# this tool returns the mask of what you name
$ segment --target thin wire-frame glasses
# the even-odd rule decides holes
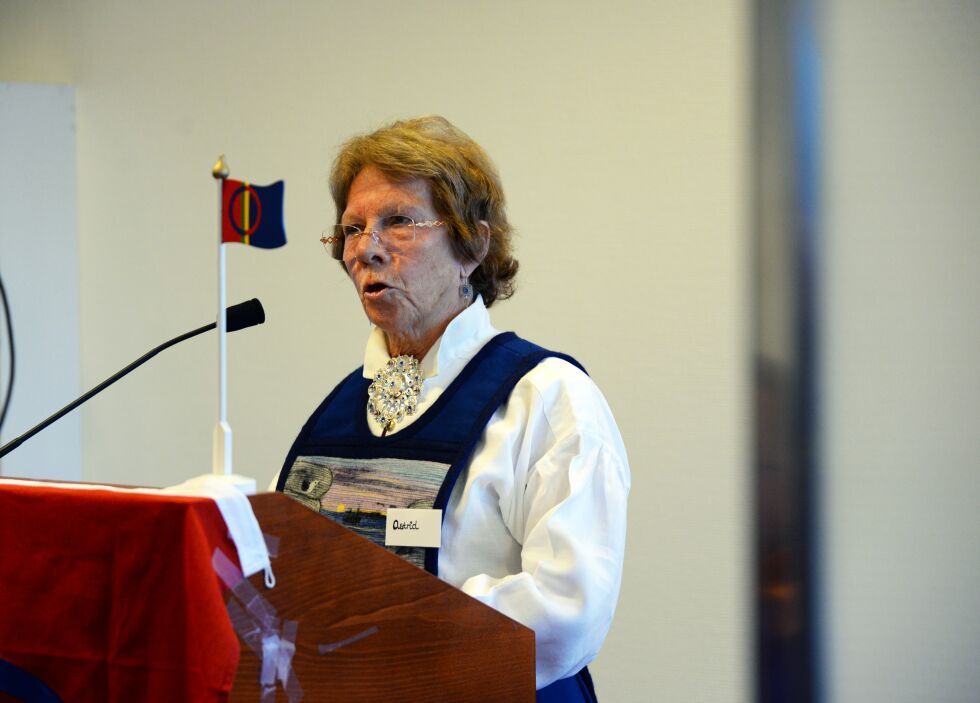
[[[365,230],[362,226],[350,224],[338,224],[323,232],[320,240],[326,250],[333,258],[341,261],[354,250],[363,235],[371,235],[376,242],[388,249],[394,249],[414,242],[417,228],[430,228],[445,225],[445,221],[433,220],[418,222],[405,215],[391,215],[379,219],[372,230]]]

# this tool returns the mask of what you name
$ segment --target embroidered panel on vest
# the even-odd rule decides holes
[[[386,520],[388,508],[431,509],[451,464],[430,461],[389,458],[366,459],[318,456],[298,456],[292,466],[283,489],[285,494],[380,546],[385,547]],[[419,568],[424,568],[425,550],[419,547],[386,547]]]

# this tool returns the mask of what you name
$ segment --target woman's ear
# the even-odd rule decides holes
[[[484,220],[480,220],[477,224],[478,240],[474,243],[478,245],[474,252],[474,259],[465,261],[462,265],[464,275],[468,276],[482,263],[488,252],[491,234],[489,223]]]

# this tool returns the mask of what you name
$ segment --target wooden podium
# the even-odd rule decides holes
[[[260,658],[232,631],[226,607],[237,595],[221,590],[211,562],[216,547],[230,555],[234,549],[216,505],[208,499],[68,487],[16,486],[0,480],[0,702],[28,700],[3,693],[12,678],[35,679],[51,688],[63,701],[261,701]],[[249,498],[263,532],[280,540],[272,565],[278,585],[266,590],[261,572],[248,579],[278,618],[297,622],[291,667],[306,701],[476,702],[531,701],[535,699],[534,632],[280,493],[267,493]],[[275,701],[289,700],[282,685],[276,685]]]
[[[282,617],[299,621],[293,667],[308,701],[494,701],[535,701],[534,632],[423,571],[283,495],[269,492],[249,499],[264,533],[281,539],[273,567],[278,583],[274,589],[264,590],[260,573],[250,579]],[[231,701],[259,701],[259,659],[243,646]],[[342,642],[366,632],[374,633],[321,655],[320,645]]]

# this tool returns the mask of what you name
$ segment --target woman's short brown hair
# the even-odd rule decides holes
[[[365,166],[374,166],[390,179],[400,181],[423,178],[431,184],[434,204],[439,218],[448,221],[453,250],[461,260],[476,261],[482,249],[481,221],[488,222],[490,233],[487,253],[469,279],[488,307],[497,299],[506,299],[513,294],[518,262],[512,255],[511,228],[506,217],[504,196],[498,173],[486,152],[467,135],[441,116],[426,116],[396,122],[370,133],[354,137],[343,145],[332,167],[330,184],[339,222],[345,210],[351,183]]]

